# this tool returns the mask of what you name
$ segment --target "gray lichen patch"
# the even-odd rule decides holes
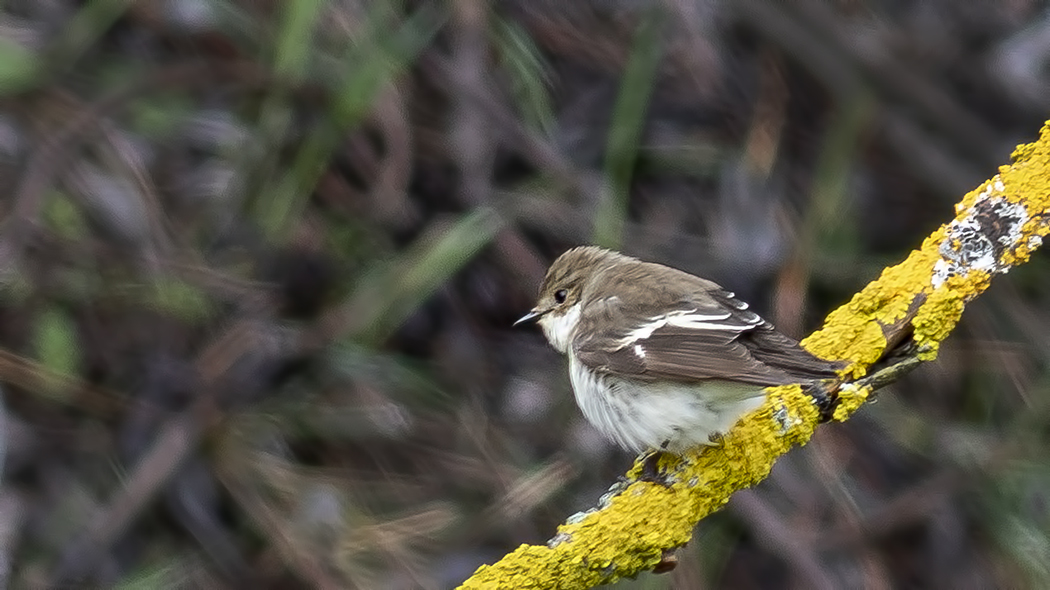
[[[787,407],[783,405],[779,405],[772,411],[772,417],[777,425],[778,431],[781,436],[801,423],[803,419],[789,411]]]
[[[989,183],[968,209],[966,216],[953,220],[947,227],[945,239],[940,244],[939,251],[941,258],[935,265],[932,284],[936,289],[952,276],[965,276],[972,271],[978,270],[993,274],[1008,272],[1009,266],[1001,262],[1003,253],[1017,246],[1023,237],[1022,229],[1031,216],[1023,205],[1011,202],[1000,195],[1004,189],[1002,182],[997,178]]]
[[[563,532],[559,532],[552,538],[547,542],[547,546],[552,549],[564,543],[570,542],[572,540],[572,536],[568,534]]]

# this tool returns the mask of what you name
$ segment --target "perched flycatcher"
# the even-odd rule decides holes
[[[587,246],[568,250],[553,263],[542,282],[537,305],[514,324],[537,321],[551,345],[569,358],[569,370],[576,401],[591,425],[624,448],[636,452],[660,448],[679,453],[686,448],[711,443],[712,436],[729,430],[741,416],[763,404],[765,387],[835,378],[841,364],[816,358],[749,309],[748,305],[715,283],[669,267],[643,261],[597,247]]]

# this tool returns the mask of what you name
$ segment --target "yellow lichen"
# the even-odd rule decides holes
[[[1002,169],[1012,169],[1034,160],[1041,159],[1039,163],[1044,170],[1046,169],[1046,164],[1050,150],[1050,121],[1046,121],[1041,129],[1039,140],[1028,144],[1022,144],[1016,147],[1011,155],[1012,165],[1000,167]]]
[[[1035,143],[1031,144],[1022,144],[1017,146],[1011,154],[1011,159],[1015,165],[1018,163],[1023,162],[1031,158],[1031,157],[1036,151]]]
[[[1033,217],[1046,215],[1050,210],[1050,179],[1047,174],[1050,169],[1050,121],[1041,129],[1040,139],[1035,142],[1020,146],[1013,153],[1013,165],[1000,167],[1000,177],[1006,190],[1006,197],[1015,202],[1022,202]],[[1046,235],[1046,227],[1037,231],[1038,235]]]
[[[922,250],[913,251],[905,261],[884,271],[880,277],[854,296],[848,304],[832,312],[825,321],[824,327],[802,341],[803,346],[820,357],[852,361],[849,377],[856,378],[864,375],[868,367],[883,355],[887,344],[882,327],[898,322],[906,314],[915,297],[928,289],[933,268],[936,261],[936,248],[929,247],[934,241],[929,240]],[[943,235],[943,228],[934,235]]]
[[[866,402],[871,392],[870,388],[857,386],[852,384],[846,384],[839,389],[836,406],[833,415],[833,419],[841,422],[845,421]]]
[[[940,342],[944,340],[958,322],[962,314],[966,302],[987,288],[990,277],[986,272],[973,271],[966,278],[958,277],[951,277],[942,286],[931,293],[912,322],[914,329],[913,339],[921,348],[920,358],[927,361],[935,358]]]

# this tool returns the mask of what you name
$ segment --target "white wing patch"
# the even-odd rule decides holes
[[[644,348],[639,344],[634,344],[634,350],[635,354],[641,359],[645,360],[646,354]]]
[[[728,312],[707,314],[696,313],[696,309],[673,312],[653,318],[646,323],[630,331],[620,342],[621,347],[625,347],[652,336],[655,331],[665,326],[671,326],[689,329],[704,330],[713,330],[742,332],[762,322],[761,318],[755,314],[751,314],[746,319],[746,324],[742,325],[734,323],[722,323],[732,315]],[[638,355],[644,358],[644,353]]]
[[[729,304],[738,310],[744,310],[748,309],[749,305],[745,302],[737,299],[735,299],[735,293],[730,291],[725,291],[724,294]]]

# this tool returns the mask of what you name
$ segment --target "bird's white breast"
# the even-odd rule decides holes
[[[710,444],[712,435],[726,432],[745,414],[759,407],[764,400],[763,388],[751,385],[714,380],[689,384],[670,382],[649,382],[635,381],[593,371],[578,361],[570,354],[570,376],[576,400],[583,414],[594,427],[626,449],[637,452],[660,447],[666,442],[668,450],[679,452],[694,446]]]

